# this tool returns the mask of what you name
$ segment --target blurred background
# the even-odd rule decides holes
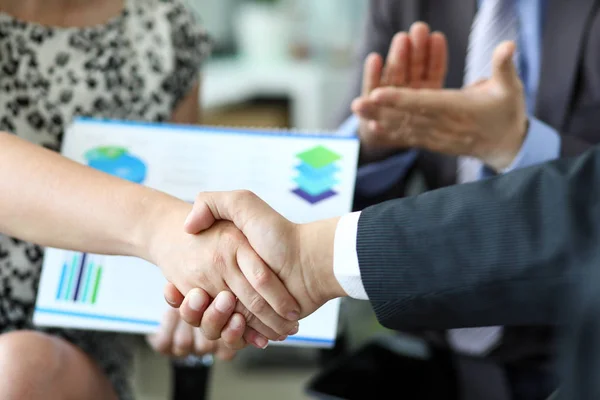
[[[201,99],[203,124],[214,125],[277,127],[307,130],[328,130],[337,128],[341,107],[350,89],[351,74],[356,62],[355,55],[368,0],[187,0],[189,6],[208,31],[214,42],[212,56],[203,66]],[[307,382],[341,353],[356,348],[374,335],[387,333],[377,322],[367,302],[344,300],[340,317],[339,334],[336,348],[326,350],[272,346],[265,350],[245,349],[232,362],[220,362],[208,357],[176,363],[175,368],[148,350],[143,350],[138,358],[138,395],[141,400],[184,399],[204,400],[239,399],[251,400],[310,399],[306,392]],[[351,317],[352,324],[345,323]]]
[[[207,29],[214,41],[213,55],[203,68],[203,86],[201,103],[204,109],[204,123],[212,124],[292,127],[305,130],[335,129],[342,99],[347,94],[354,54],[368,0],[187,0],[190,7]]]

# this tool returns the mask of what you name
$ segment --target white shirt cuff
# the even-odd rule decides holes
[[[337,225],[334,240],[334,258],[333,260],[334,274],[339,283],[349,297],[362,300],[368,300],[368,296],[363,285],[361,276],[356,246],[358,226],[360,212],[354,212],[340,218]]]

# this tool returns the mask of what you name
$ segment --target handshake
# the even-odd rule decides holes
[[[270,340],[282,340],[297,333],[300,319],[309,315],[331,299],[346,296],[334,275],[333,266],[334,237],[338,218],[305,224],[295,224],[284,218],[253,193],[246,191],[199,194],[191,210],[173,211],[158,212],[155,221],[162,221],[153,236],[148,237],[146,259],[159,267],[169,282],[165,288],[165,299],[173,307],[178,307],[182,319],[193,326],[200,327],[205,337],[210,340],[221,339],[227,347],[238,350],[250,344],[258,348],[265,348]],[[182,238],[175,241],[173,235],[178,235]]]

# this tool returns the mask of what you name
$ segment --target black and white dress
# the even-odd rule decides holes
[[[176,107],[197,81],[201,63],[210,48],[207,36],[186,8],[176,0],[125,0],[123,11],[105,24],[82,28],[56,28],[21,21],[0,12],[0,130],[11,132],[29,141],[54,150],[59,150],[64,129],[75,116],[152,121],[168,121]],[[35,245],[0,235],[0,333],[23,329],[34,329],[31,319],[44,251]],[[51,332],[72,342],[88,353],[106,373],[121,399],[131,398],[129,379],[131,355],[130,337],[114,334],[66,330],[52,330]]]

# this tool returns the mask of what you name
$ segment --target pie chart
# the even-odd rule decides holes
[[[85,157],[88,166],[101,171],[135,183],[141,184],[145,181],[147,172],[146,164],[139,158],[129,153],[126,148],[114,146],[104,146],[94,148],[86,152]]]

